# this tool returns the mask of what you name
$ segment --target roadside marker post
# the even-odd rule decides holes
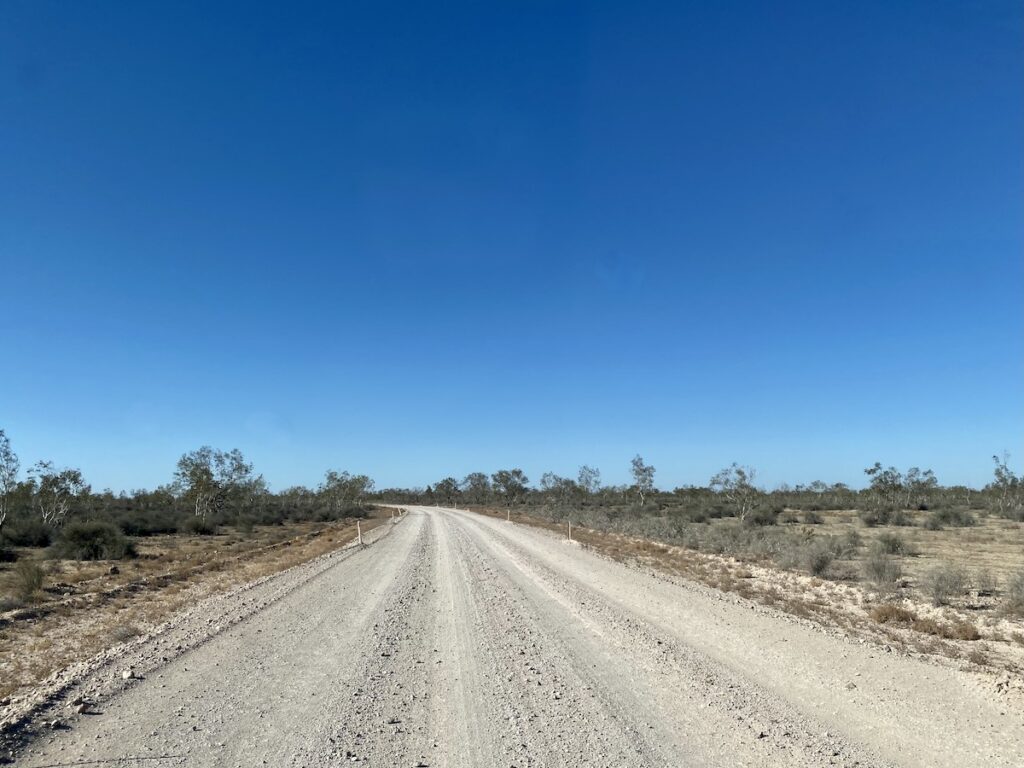
[[[568,527],[568,540],[572,542],[571,525],[571,520],[567,521]]]
[[[357,542],[360,547],[363,543],[361,533],[361,526],[360,521],[357,520]]]

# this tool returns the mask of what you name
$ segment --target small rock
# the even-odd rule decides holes
[[[119,567],[115,565],[111,565],[108,570],[108,574],[112,575],[116,575],[120,573],[120,571]]]
[[[130,667],[122,671],[121,676],[123,680],[130,680],[134,678],[134,672]]]
[[[90,703],[84,701],[76,707],[76,712],[80,714],[85,714],[90,712],[92,708]]]

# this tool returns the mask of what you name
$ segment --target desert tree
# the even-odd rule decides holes
[[[11,447],[10,441],[4,430],[0,428],[0,532],[8,514],[10,500],[15,488],[20,467],[19,458]]]
[[[238,449],[227,451],[214,450],[208,445],[180,456],[175,473],[175,486],[180,494],[191,501],[196,516],[204,518],[230,498],[242,494],[247,487],[256,487],[252,464],[246,461]]]
[[[327,501],[332,512],[337,512],[345,507],[360,503],[366,495],[372,492],[375,484],[367,475],[353,475],[346,471],[339,472],[332,470],[327,470],[324,481],[320,486],[319,491]]]
[[[907,472],[903,482],[904,488],[904,507],[909,508],[927,503],[931,495],[938,487],[938,482],[932,470],[922,470],[917,467],[911,467]]]
[[[491,486],[490,481],[485,473],[481,472],[472,472],[463,479],[461,487],[464,494],[472,503],[485,503],[491,494]]]
[[[653,478],[656,470],[653,466],[647,465],[638,453],[631,461],[631,471],[634,481],[634,488],[639,500],[641,506],[645,505],[646,495],[652,492],[654,488]]]
[[[760,495],[760,491],[754,484],[756,472],[753,468],[741,466],[734,462],[728,467],[715,474],[709,482],[709,490],[723,497],[736,511],[737,516],[742,522],[752,512]]]
[[[447,506],[451,506],[458,498],[460,494],[460,489],[458,481],[454,478],[449,476],[436,483],[434,487],[435,494],[444,500]]]
[[[600,489],[600,470],[586,465],[582,465],[579,469],[577,479],[577,483],[580,489],[587,495],[594,495],[598,493]]]
[[[540,489],[548,501],[553,501],[557,504],[562,505],[574,496],[578,494],[579,488],[575,481],[569,478],[562,477],[552,472],[546,472],[542,477],[540,483]]]
[[[993,482],[988,486],[995,496],[997,507],[1001,516],[1007,516],[1008,511],[1021,506],[1021,494],[1024,481],[1008,467],[1009,454],[1005,452],[1000,456],[992,456],[995,465]]]
[[[864,469],[865,474],[870,478],[870,491],[874,497],[876,505],[886,504],[893,507],[899,506],[902,500],[904,491],[904,482],[902,474],[894,467],[883,468],[880,462],[875,462],[874,466]]]
[[[90,486],[85,483],[81,472],[77,469],[68,468],[57,470],[52,461],[39,461],[29,469],[29,474],[34,490],[34,502],[42,521],[48,525],[61,526],[65,520],[74,501],[90,493]]]
[[[507,507],[511,507],[523,497],[527,491],[528,479],[522,470],[518,469],[500,470],[492,474],[491,479],[494,489],[503,499]]]

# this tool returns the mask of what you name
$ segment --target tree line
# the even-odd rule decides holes
[[[372,501],[454,505],[544,506],[550,508],[601,507],[621,513],[656,515],[667,509],[687,508],[692,516],[733,516],[744,522],[770,523],[785,510],[859,509],[867,524],[897,522],[904,510],[944,510],[946,522],[966,521],[949,510],[976,510],[1024,521],[1024,480],[1010,469],[1007,455],[994,456],[993,479],[981,489],[941,485],[932,470],[913,467],[903,471],[877,462],[864,470],[868,485],[862,489],[821,481],[767,490],[757,486],[755,469],[734,463],[713,475],[705,486],[682,486],[669,491],[655,487],[656,470],[638,454],[629,462],[631,484],[603,485],[599,468],[582,464],[573,478],[546,471],[534,486],[521,468],[500,469],[492,473],[471,472],[460,480],[451,475],[425,487],[377,489],[368,475],[330,469],[316,487],[294,486],[275,492],[238,449],[222,451],[206,445],[179,457],[168,482],[154,490],[94,491],[77,468],[58,467],[42,459],[21,472],[21,462],[5,432],[0,428],[0,545],[45,546],[72,520],[101,520],[117,526],[130,537],[172,532],[211,533],[222,525],[250,526],[307,520],[324,521],[365,515]]]

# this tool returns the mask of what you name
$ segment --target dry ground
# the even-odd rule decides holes
[[[230,530],[212,536],[164,535],[137,539],[138,557],[130,560],[92,562],[45,560],[44,550],[19,549],[22,558],[38,562],[46,572],[43,588],[25,607],[0,613],[0,704],[39,684],[53,673],[71,664],[148,632],[184,606],[233,587],[278,572],[348,544],[357,534],[354,520],[335,523],[293,523],[280,526],[258,526],[246,533]],[[14,592],[14,563],[0,566],[0,594]],[[386,516],[382,511],[361,524],[364,532],[383,522]]]
[[[464,511],[412,507],[399,525],[379,527],[373,545],[335,552],[262,581],[258,587],[205,600],[175,629],[132,645],[133,655],[93,669],[80,686],[51,701],[51,717],[60,725],[41,729],[14,756],[24,768],[70,764],[160,761],[160,765],[205,766],[492,766],[707,766],[907,768],[1018,767],[1024,763],[1024,721],[1020,690],[997,692],[983,673],[933,664],[851,639],[847,634],[670,574],[614,561],[543,530]],[[76,715],[74,695],[92,697],[93,708]],[[137,673],[122,678],[126,663]]]
[[[648,539],[572,526],[572,537],[584,546],[623,562],[637,563],[770,605],[826,626],[840,627],[849,633],[913,654],[921,654],[939,662],[994,674],[1001,688],[1024,671],[1024,617],[1006,616],[999,608],[999,592],[989,596],[973,588],[947,606],[935,607],[919,588],[922,576],[937,564],[952,564],[965,569],[970,577],[986,569],[1003,585],[1024,567],[1024,524],[993,517],[980,518],[976,527],[932,531],[919,527],[865,527],[853,511],[822,512],[823,524],[799,527],[837,536],[854,529],[863,537],[865,545],[856,558],[835,562],[831,570],[832,578],[817,578],[802,572],[784,570],[769,563],[701,552]],[[898,558],[904,573],[898,589],[883,595],[857,578],[864,553],[875,539],[888,533],[900,536],[915,554]],[[567,526],[519,511],[512,511],[511,520],[567,536]],[[504,508],[473,507],[474,512],[501,519],[507,517]]]

